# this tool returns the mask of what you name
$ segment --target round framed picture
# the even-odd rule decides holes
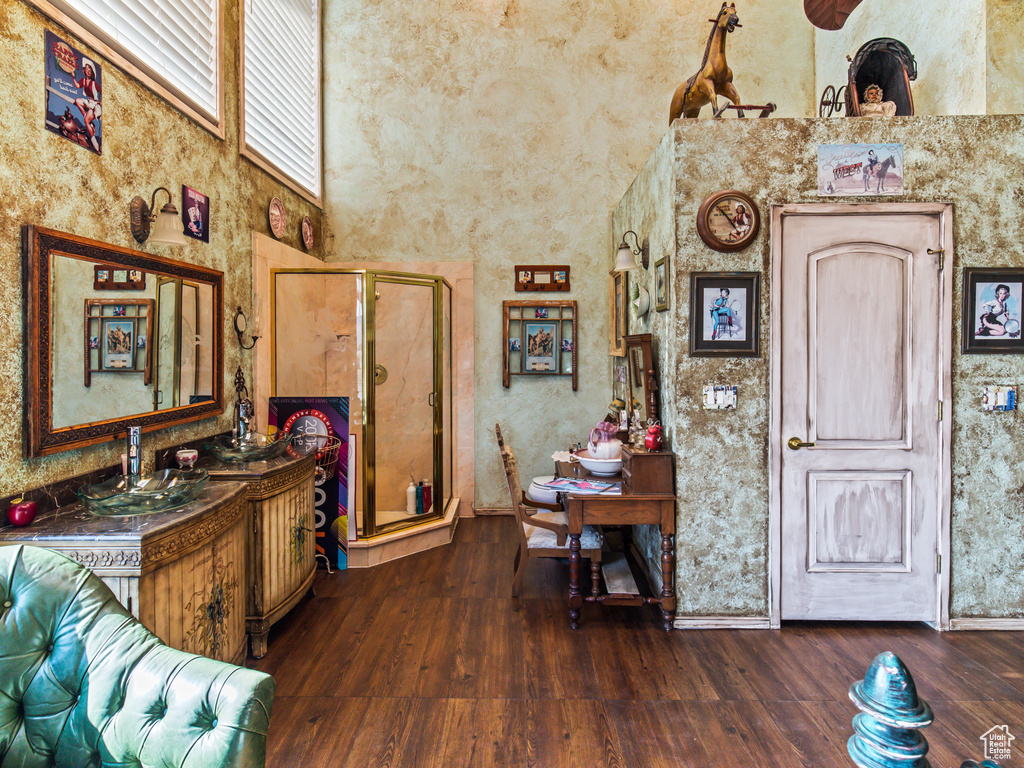
[[[724,190],[715,193],[707,198],[700,207],[697,218],[697,230],[700,237],[710,248],[722,252],[735,252],[745,248],[751,244],[759,232],[760,222],[759,210],[753,200],[747,195],[736,190]]]

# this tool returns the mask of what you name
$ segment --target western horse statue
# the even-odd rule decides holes
[[[739,96],[732,82],[733,74],[726,61],[726,35],[740,26],[735,4],[723,3],[716,19],[708,19],[714,24],[705,50],[701,68],[698,72],[677,89],[672,99],[670,110],[670,123],[679,117],[698,118],[701,107],[711,103],[716,118],[726,109],[718,110],[717,95],[723,96],[735,104],[740,104]]]

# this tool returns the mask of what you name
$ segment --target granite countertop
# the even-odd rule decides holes
[[[238,463],[230,463],[222,462],[211,456],[203,456],[196,462],[195,467],[205,469],[210,475],[212,480],[219,482],[226,480],[252,481],[297,467],[303,462],[314,462],[313,454],[293,457],[287,451],[283,456],[266,461]]]
[[[41,514],[29,526],[0,528],[0,540],[35,541],[101,536],[113,540],[126,540],[137,541],[163,534],[185,524],[244,493],[245,484],[238,482],[208,482],[196,500],[180,507],[166,511],[134,516],[114,517],[98,516],[90,512],[78,501]]]

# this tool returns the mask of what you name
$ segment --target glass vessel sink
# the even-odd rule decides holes
[[[76,492],[89,512],[103,516],[125,516],[145,514],[169,510],[186,504],[197,497],[209,479],[208,473],[202,469],[179,470],[169,469],[131,479],[120,475],[98,484],[84,486]]]
[[[293,435],[285,432],[277,432],[274,436],[258,433],[251,433],[247,438],[238,438],[224,435],[216,437],[204,444],[204,448],[218,460],[225,463],[239,463],[263,461],[281,457],[291,442]]]

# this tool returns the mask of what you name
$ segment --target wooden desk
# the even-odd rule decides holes
[[[675,516],[675,494],[656,494],[634,495],[624,491],[622,495],[568,495],[567,508],[570,554],[569,612],[572,629],[578,628],[582,602],[598,602],[608,605],[629,605],[655,604],[660,606],[665,630],[672,630],[675,607],[674,582],[675,567],[674,548]],[[612,594],[583,596],[580,590],[580,539],[584,524],[611,525],[658,524],[662,535],[662,588],[660,596],[647,598],[637,595],[622,595]],[[599,477],[590,474],[577,463],[557,462],[556,469],[557,476],[602,481],[619,481],[621,477]]]

